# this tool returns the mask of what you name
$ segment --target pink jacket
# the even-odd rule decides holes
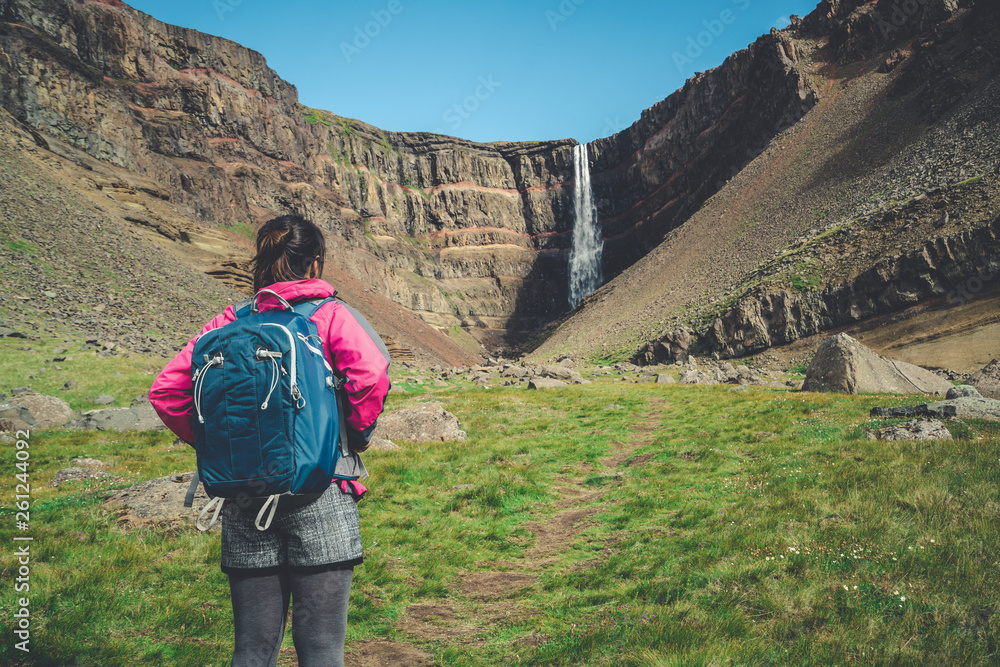
[[[325,351],[331,364],[348,378],[346,386],[350,407],[345,406],[347,425],[360,432],[372,425],[381,412],[389,386],[386,360],[376,345],[358,322],[342,304],[333,302],[320,307],[311,319],[316,323],[319,334],[325,342]],[[209,322],[198,336],[191,340],[175,358],[169,362],[154,382],[149,393],[151,403],[165,425],[183,440],[193,443],[191,357],[195,343],[204,333],[232,322],[236,319],[233,305]],[[330,297],[335,294],[334,288],[322,279],[274,283],[268,287],[290,302]],[[266,295],[259,301],[261,310],[277,309],[281,305],[274,296]]]

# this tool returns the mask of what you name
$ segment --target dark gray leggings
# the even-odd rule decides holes
[[[304,667],[343,667],[343,651],[346,632],[348,603],[353,569],[327,571],[311,574],[283,573],[268,575],[229,575],[235,626],[235,651],[230,667],[275,667],[284,632],[290,597],[292,601],[292,633],[299,666]]]

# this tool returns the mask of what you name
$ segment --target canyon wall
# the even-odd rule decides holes
[[[834,62],[869,57],[856,80],[892,75],[887,94],[867,108],[867,137],[825,169],[822,181],[848,177],[837,200],[857,200],[852,213],[786,248],[744,277],[715,311],[690,316],[685,326],[668,328],[635,349],[632,359],[640,363],[672,362],[694,355],[741,357],[840,327],[848,327],[918,306],[943,311],[976,299],[983,284],[994,290],[992,281],[1000,269],[1000,221],[996,207],[1000,169],[996,148],[1000,133],[996,106],[1000,97],[1000,63],[994,54],[1000,51],[1000,4],[989,2],[930,0],[909,2],[843,3],[829,0],[800,25],[800,32],[829,35],[825,47]],[[887,157],[886,166],[850,184],[868,165],[851,154],[872,156],[872,147]],[[815,163],[803,161],[798,170],[815,168]]]
[[[146,180],[149,193],[169,201],[206,226],[256,223],[276,214],[299,213],[317,221],[345,250],[336,261],[345,270],[440,329],[461,325],[491,345],[510,343],[567,311],[567,262],[572,226],[572,141],[482,144],[428,133],[395,133],[299,104],[296,89],[268,67],[263,56],[230,41],[162,23],[115,0],[0,0],[0,105],[42,137],[53,136]],[[656,244],[765,146],[769,139],[803,115],[818,97],[796,68],[797,48],[787,33],[773,31],[714,70],[698,75],[625,131],[591,145],[591,160],[598,208],[606,238],[605,276],[613,276]]]
[[[691,78],[682,89],[643,113],[641,119],[625,132],[593,142],[593,179],[600,220],[606,242],[606,274],[617,274],[637,260],[662,241],[665,234],[685,221],[767,146],[778,133],[794,124],[818,102],[818,93],[798,68],[799,50],[789,32],[774,31],[729,58],[719,67]]]

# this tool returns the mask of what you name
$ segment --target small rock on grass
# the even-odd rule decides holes
[[[29,431],[32,427],[28,424],[20,419],[12,418],[0,418],[0,432],[9,433],[13,433],[19,431]]]
[[[89,411],[82,415],[77,426],[86,430],[134,431],[161,430],[166,428],[150,403],[146,403],[130,408],[111,408]]]
[[[432,402],[408,406],[382,415],[379,419],[376,431],[379,436],[386,439],[396,439],[415,442],[465,441],[467,432],[461,430],[459,421],[454,415],[444,410],[440,403]]]
[[[528,384],[528,389],[532,389],[536,390],[541,389],[545,389],[558,388],[568,386],[565,382],[559,380],[548,378],[533,378]]]
[[[369,444],[368,451],[392,451],[400,449],[400,447],[391,441],[377,436],[373,436]]]
[[[11,399],[11,402],[21,405],[28,409],[38,428],[49,428],[62,426],[74,418],[74,412],[66,402],[61,399],[32,392],[21,394]]]
[[[939,440],[951,440],[952,436],[943,423],[935,419],[914,419],[897,426],[891,426],[867,432],[866,437],[870,440],[889,441],[912,440],[916,441]]]

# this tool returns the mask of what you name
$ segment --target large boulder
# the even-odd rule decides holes
[[[161,430],[166,428],[150,404],[129,408],[112,408],[90,411],[83,414],[79,423],[85,430],[136,431]]]
[[[944,396],[953,385],[928,370],[911,364],[882,357],[853,338],[843,333],[829,338],[821,344],[808,367],[803,389],[807,391],[852,394],[873,393],[910,394],[920,393]]]
[[[35,428],[53,428],[62,426],[74,418],[75,414],[67,402],[59,398],[35,393],[22,393],[11,398],[9,402],[18,404],[27,408],[36,425]]]
[[[466,439],[466,432],[461,430],[459,421],[454,415],[444,410],[440,403],[432,402],[413,405],[383,415],[379,418],[375,433],[378,437],[392,441],[398,440],[416,442],[462,441]]]
[[[566,383],[579,384],[591,384],[580,373],[564,365],[549,365],[542,368],[541,376],[561,381]]]
[[[193,527],[198,514],[209,500],[202,484],[198,484],[192,509],[184,507],[184,500],[194,472],[187,472],[149,480],[124,489],[113,491],[106,503],[107,507],[118,507],[118,521],[120,525],[133,527],[147,525],[160,525],[166,527]],[[213,530],[218,530],[221,525],[221,521],[213,526]]]
[[[969,378],[967,383],[975,387],[983,397],[1000,400],[1000,359],[993,359],[986,367],[974,374]]]

